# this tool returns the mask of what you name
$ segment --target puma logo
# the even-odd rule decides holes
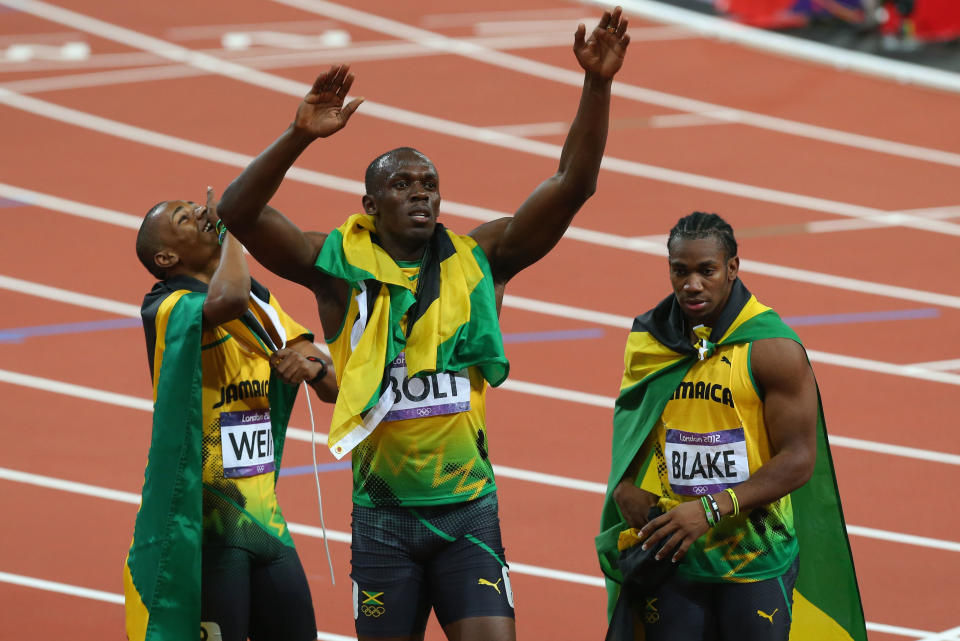
[[[483,578],[478,578],[478,585],[484,585],[489,586],[496,590],[499,595],[501,592],[499,585],[503,579],[502,578],[497,580],[496,583],[492,583],[487,580]]]
[[[731,362],[726,356],[722,356],[720,360],[725,363],[732,367],[732,363]]]
[[[761,610],[756,610],[759,617],[765,618],[770,621],[771,625],[773,625],[773,616],[777,613],[779,609],[775,609],[771,614],[767,614]]]

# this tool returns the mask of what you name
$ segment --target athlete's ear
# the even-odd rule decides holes
[[[738,275],[739,265],[739,259],[738,255],[728,259],[727,268],[728,266],[728,280],[732,281],[736,280]]]
[[[168,249],[158,251],[154,256],[154,261],[157,266],[164,270],[167,270],[179,263],[179,256],[174,252]]]
[[[376,203],[371,195],[365,194],[362,198],[362,205],[365,213],[369,215],[376,215],[377,211]]]

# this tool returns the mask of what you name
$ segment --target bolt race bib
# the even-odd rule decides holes
[[[470,382],[466,369],[456,372],[443,372],[408,378],[406,365],[405,354],[401,353],[391,364],[388,371],[389,382],[394,395],[394,402],[390,410],[384,417],[383,421],[394,421],[466,412],[470,410]]]
[[[744,430],[740,428],[706,433],[697,433],[671,429],[666,430],[665,455],[671,489],[676,495],[697,496],[711,494],[736,485],[750,478]]]
[[[221,442],[224,478],[247,477],[274,471],[274,446],[269,409],[228,412],[221,412],[220,417]]]

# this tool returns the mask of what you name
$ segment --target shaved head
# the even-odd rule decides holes
[[[412,157],[424,161],[432,166],[433,162],[421,152],[411,147],[401,147],[389,151],[375,158],[368,166],[365,173],[365,185],[366,193],[370,195],[377,195],[383,188],[387,177],[397,169],[405,159]]]
[[[165,248],[161,230],[158,224],[158,215],[169,201],[162,201],[151,207],[145,216],[138,231],[136,242],[136,252],[140,261],[151,274],[160,280],[166,279],[166,272],[155,263],[155,254]]]

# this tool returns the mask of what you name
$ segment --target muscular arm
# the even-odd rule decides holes
[[[622,479],[613,490],[613,497],[629,527],[640,528],[647,524],[647,519],[650,508],[658,503],[659,496],[641,488],[637,485],[637,480],[640,469],[651,454],[653,437],[651,433],[636,454],[627,469]]]
[[[758,341],[753,344],[751,352],[752,373],[763,393],[764,416],[773,456],[744,482],[734,488],[742,511],[771,503],[803,485],[813,473],[816,453],[816,429],[818,405],[815,379],[803,348],[793,340],[777,338]],[[658,558],[674,552],[674,560],[681,559],[692,543],[709,529],[700,501],[688,501],[647,524],[641,532],[641,537],[650,535],[644,546],[655,545],[661,539],[670,537]],[[726,491],[713,494],[723,517],[733,512],[732,500]]]
[[[228,232],[223,239],[220,261],[208,285],[208,291],[202,307],[202,314],[205,327],[213,327],[242,316],[247,308],[251,284],[249,270],[243,251],[243,247],[239,241]],[[206,207],[213,215],[213,219],[217,217],[218,207],[212,187],[208,187],[206,194]]]
[[[338,394],[336,378],[331,359],[322,352],[313,342],[304,338],[298,338],[288,343],[286,348],[279,350],[272,355],[270,360],[271,364],[276,370],[281,379],[288,383],[296,385],[304,381],[312,381],[310,384],[318,398],[326,402],[335,402]],[[326,374],[318,380],[314,380],[324,368],[321,364],[309,358],[322,360],[326,367]]]
[[[612,15],[606,11],[588,39],[584,40],[585,28],[580,24],[575,37],[574,53],[586,73],[578,111],[569,131],[563,147],[557,173],[539,185],[512,217],[493,221],[477,228],[471,233],[489,259],[495,282],[503,284],[517,273],[546,255],[558,242],[581,206],[594,193],[608,130],[611,81],[622,64],[629,37],[626,33],[627,19],[621,19],[618,7]]]
[[[338,65],[319,75],[298,109],[294,122],[268,147],[251,162],[226,190],[220,204],[220,216],[232,233],[236,234],[257,260],[278,275],[313,289],[316,276],[313,263],[325,236],[304,234],[297,226],[267,205],[278,189],[286,173],[303,151],[317,138],[329,136],[342,129],[363,98],[358,98],[343,106],[343,101],[353,82],[348,66]]]

